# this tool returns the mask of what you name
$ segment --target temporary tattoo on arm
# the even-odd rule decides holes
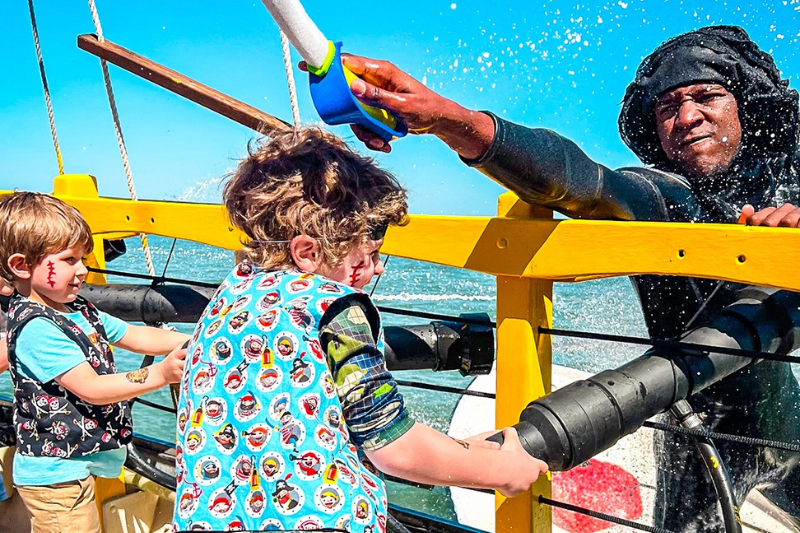
[[[453,440],[464,448],[467,449],[471,448],[470,447],[469,443],[459,439],[451,437],[452,441]]]
[[[361,279],[361,272],[364,268],[364,264],[363,262],[353,267],[353,271],[350,275],[350,282],[352,286]]]
[[[149,374],[149,370],[146,368],[142,368],[137,370],[129,372],[125,375],[126,379],[130,382],[134,383],[143,384],[146,380]]]
[[[52,261],[48,261],[48,268],[47,283],[51,286],[49,287],[54,288],[55,284],[55,273],[54,264]]]

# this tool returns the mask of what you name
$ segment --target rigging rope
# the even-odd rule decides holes
[[[297,131],[300,127],[301,123],[298,103],[292,64],[289,43],[288,39],[282,29],[280,29],[280,34],[283,56],[292,111],[294,131]]]
[[[57,159],[58,169],[60,175],[64,174],[64,169],[61,151],[57,135],[51,98],[47,81],[36,21],[33,3],[33,0],[28,0],[29,10],[35,47],[44,93],[52,138]]]
[[[590,510],[585,508],[574,505],[568,503],[555,500],[539,495],[538,500],[539,503],[563,509],[613,523],[625,526],[634,529],[654,533],[674,533],[671,531],[663,528],[647,525],[613,516],[608,514]]]
[[[593,340],[609,341],[679,350],[685,355],[693,357],[704,357],[703,352],[717,353],[761,360],[800,364],[800,357],[752,350],[706,345],[681,341],[654,339],[588,332],[539,327],[538,330],[540,334],[545,334]]]
[[[657,422],[646,421],[642,426],[657,430],[697,437],[734,442],[749,445],[766,447],[788,451],[800,452],[800,444],[772,440],[731,434],[714,432],[705,430],[680,427]]]
[[[496,394],[473,390],[427,383],[395,379],[396,385],[448,393],[492,399],[496,399]]]
[[[121,128],[109,72],[106,60],[101,59],[101,66],[106,90],[110,106],[119,148],[126,177],[127,184],[131,199],[138,202],[138,197],[136,193],[131,170],[129,164],[128,155]],[[140,233],[139,236],[142,243],[142,247],[148,272],[151,276],[155,276],[155,272],[150,249],[148,242],[147,237],[144,233]],[[88,0],[89,6],[99,43],[104,43],[104,38],[98,12],[94,0]]]

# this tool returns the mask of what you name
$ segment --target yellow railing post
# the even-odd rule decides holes
[[[552,281],[506,276],[497,276],[497,372],[496,422],[498,427],[506,427],[518,422],[520,412],[531,401],[549,392],[551,385],[551,349],[549,336],[538,335],[538,326],[550,326],[552,314]],[[531,490],[512,499],[507,499],[496,493],[496,533],[549,533],[551,529],[551,516],[550,509],[537,503],[539,493],[550,497],[550,480],[543,475]],[[532,207],[520,201],[513,195],[506,193],[499,198],[498,216],[516,218],[552,218],[552,211]],[[511,236],[501,235],[496,242],[498,249],[509,248]]]
[[[63,197],[82,198],[99,198],[96,178],[87,174],[64,174],[56,176],[54,180],[54,185],[53,196],[59,198]],[[103,237],[100,235],[93,235],[94,248],[93,252],[85,258],[85,265],[100,269],[105,269],[105,263]],[[106,283],[106,278],[104,274],[90,272],[87,276],[86,283],[99,284]],[[85,219],[87,217],[87,213],[82,213]]]

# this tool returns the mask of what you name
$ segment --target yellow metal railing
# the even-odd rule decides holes
[[[800,231],[718,224],[559,220],[521,215],[522,209],[512,209],[506,217],[468,217],[413,215],[407,227],[390,227],[383,251],[391,255],[473,270],[494,275],[565,281],[579,281],[596,278],[638,274],[653,274],[701,277],[798,290],[800,286],[795,257],[800,249]],[[93,178],[87,175],[65,175],[56,177],[54,195],[81,210],[95,234],[104,235],[146,233],[194,241],[233,250],[241,246],[242,235],[230,226],[222,206],[213,204],[128,200],[98,197]],[[501,196],[503,205],[522,205],[511,192]]]
[[[552,281],[573,281],[621,275],[651,274],[705,277],[800,291],[800,277],[796,274],[800,251],[800,231],[736,226],[732,225],[553,220],[551,212],[526,205],[510,192],[500,196],[497,217],[412,216],[407,227],[390,227],[383,250],[388,254],[483,272],[497,276],[497,382],[496,421],[499,428],[515,423],[525,404],[551,391],[551,347],[549,337],[538,335],[538,327],[552,325]],[[89,264],[104,266],[102,239],[144,233],[184,239],[232,250],[240,248],[243,236],[229,224],[222,205],[151,201],[135,201],[99,197],[94,177],[86,175],[63,175],[55,178],[54,195],[80,210],[95,234],[95,250]],[[537,494],[549,496],[550,482],[545,477],[526,494],[512,499],[496,498],[497,533],[543,533],[551,530],[550,509],[537,504]],[[103,282],[102,276],[89,282]]]

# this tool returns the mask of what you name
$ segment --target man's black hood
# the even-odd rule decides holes
[[[741,157],[745,159],[772,157],[780,154],[790,156],[798,149],[798,92],[788,88],[788,80],[782,80],[772,57],[759,49],[742,28],[730,26],[715,26],[700,29],[674,38],[663,44],[645,59],[638,69],[635,80],[628,86],[618,122],[622,139],[642,162],[667,170],[672,170],[658,138],[654,110],[655,100],[664,93],[675,88],[696,83],[710,82],[720,84],[733,93],[739,105],[743,136]]]

